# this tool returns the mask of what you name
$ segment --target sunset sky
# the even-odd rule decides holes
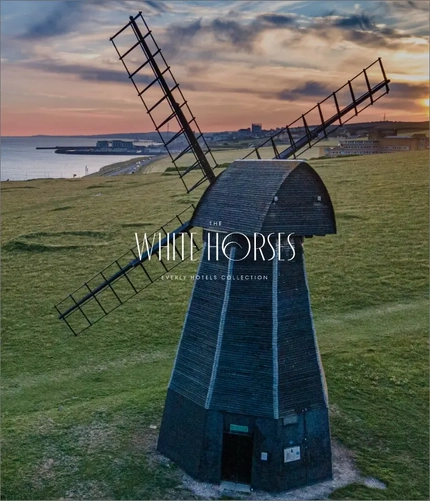
[[[136,1],[132,0],[80,1],[1,1],[2,136],[98,134],[120,132],[144,132],[152,130],[151,124],[109,40],[129,19],[141,9],[203,131],[235,130],[260,121],[265,128],[287,125],[380,56],[388,75],[392,82],[390,93],[355,120],[359,121],[382,120],[407,120],[419,121],[428,119],[429,39],[429,1]]]

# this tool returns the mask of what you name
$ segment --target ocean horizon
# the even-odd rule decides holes
[[[24,137],[14,136],[4,136],[0,137],[1,145],[1,181],[8,181],[25,180],[41,178],[64,178],[83,177],[86,173],[86,166],[89,174],[97,172],[100,168],[113,163],[130,160],[134,155],[114,155],[110,156],[102,155],[71,155],[57,154],[52,150],[36,150],[36,147],[75,146],[95,146],[97,139],[107,139],[103,137],[53,136],[28,136]],[[151,141],[139,141],[139,143],[151,144]]]

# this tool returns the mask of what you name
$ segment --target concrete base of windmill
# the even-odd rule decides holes
[[[250,485],[228,481],[222,481],[220,485],[221,490],[234,491],[247,493],[251,492],[251,490]]]
[[[305,487],[285,492],[275,494],[258,491],[251,491],[248,485],[236,484],[232,482],[223,482],[219,485],[216,485],[197,481],[183,473],[183,487],[190,490],[196,495],[205,499],[217,499],[230,493],[232,498],[236,499],[259,500],[302,500],[327,499],[333,491],[351,484],[359,484],[364,485],[370,488],[385,489],[386,487],[384,483],[376,479],[362,476],[356,467],[352,454],[344,447],[332,440],[333,479]]]

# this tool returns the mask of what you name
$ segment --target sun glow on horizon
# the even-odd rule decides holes
[[[250,2],[221,0],[210,2],[165,1],[145,3],[145,14],[181,88],[202,129],[209,132],[237,130],[254,122],[263,123],[264,129],[284,126],[293,121],[379,56],[391,82],[389,95],[363,115],[363,121],[377,120],[386,112],[395,120],[429,120],[429,88],[428,39],[422,11],[411,8],[411,19],[406,22],[403,2],[388,2],[390,15],[385,15],[382,8],[373,13],[372,1],[357,3],[353,12],[350,2],[321,1]],[[152,122],[142,106],[108,38],[123,25],[128,2],[72,2],[75,16],[69,16],[70,2],[27,2],[37,15],[23,27],[21,17],[21,1],[7,1],[8,22],[2,37],[2,135],[87,135],[152,131]],[[368,77],[372,87],[382,78],[379,65],[368,69]],[[52,16],[58,12],[64,15],[64,30],[52,25]],[[361,16],[372,15],[373,22],[357,29]],[[100,20],[97,25],[80,21],[91,16]],[[142,79],[152,78],[152,71],[143,70]],[[129,35],[121,43],[134,43],[134,35]],[[136,67],[142,55],[132,53]],[[360,89],[367,89],[366,82],[359,78]],[[337,14],[328,14],[335,4]]]

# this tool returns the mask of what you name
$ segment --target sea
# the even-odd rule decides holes
[[[77,146],[95,146],[97,140],[107,138],[92,138],[40,136],[32,137],[2,137],[0,145],[1,175],[1,181],[11,180],[26,180],[40,178],[68,178],[79,177],[96,172],[103,166],[122,161],[130,160],[134,156],[126,155],[73,155],[57,154],[52,150],[36,150],[36,147]],[[139,144],[154,144],[149,141],[139,141]]]

